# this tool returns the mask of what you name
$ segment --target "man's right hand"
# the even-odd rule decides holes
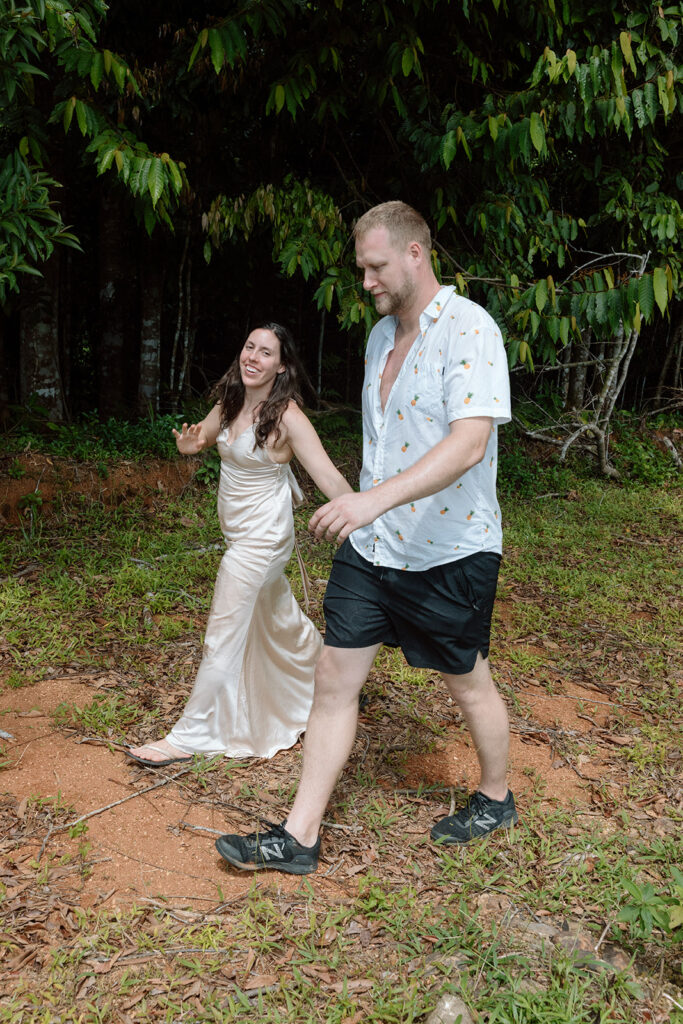
[[[358,492],[353,492],[340,495],[316,510],[309,523],[309,528],[318,540],[324,538],[330,540],[336,538],[338,543],[342,543],[353,531],[372,522],[386,510],[379,502],[373,490]]]

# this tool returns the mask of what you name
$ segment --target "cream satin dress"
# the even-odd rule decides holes
[[[278,751],[293,745],[305,729],[312,702],[314,666],[323,644],[321,635],[296,602],[284,573],[294,546],[293,499],[298,505],[303,497],[289,465],[274,463],[264,448],[255,447],[253,425],[230,442],[228,429],[222,430],[217,439],[221,468],[218,495],[218,514],[227,547],[220,564],[205,636],[203,656],[191,695],[181,718],[166,738],[173,746],[186,753],[223,753],[232,757],[271,757]]]

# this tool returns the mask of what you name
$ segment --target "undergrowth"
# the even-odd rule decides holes
[[[399,1024],[423,1021],[443,995],[457,994],[485,1024],[638,1024],[646,1020],[680,1024],[682,911],[679,700],[681,591],[675,568],[683,530],[680,498],[662,452],[631,484],[601,481],[588,469],[525,449],[508,427],[499,469],[506,544],[494,624],[494,673],[508,704],[516,742],[544,755],[525,766],[518,827],[458,851],[429,846],[429,827],[459,793],[438,782],[414,781],[416,753],[430,755],[462,732],[462,724],[428,672],[408,668],[398,651],[382,650],[370,680],[356,747],[329,808],[320,873],[290,887],[267,873],[235,894],[235,878],[215,867],[216,903],[193,904],[189,881],[186,909],[149,903],[107,911],[79,908],[80,890],[57,897],[67,871],[80,883],[95,864],[85,820],[76,826],[80,844],[70,863],[52,840],[41,860],[36,855],[52,829],[77,819],[36,792],[19,814],[9,797],[0,807],[4,873],[0,878],[0,1022],[83,1024],[232,1021],[271,1024]],[[112,507],[71,494],[34,511],[36,530],[9,529],[0,541],[0,676],[7,710],[38,681],[88,672],[107,688],[79,704],[63,701],[55,713],[57,727],[110,742],[154,739],[173,723],[194,679],[221,544],[210,477],[177,497],[161,494]],[[295,791],[299,754],[287,752],[273,774],[267,764],[200,759],[183,778],[182,806],[192,799],[235,810],[251,821],[261,813],[283,814]],[[316,502],[295,513],[297,529],[311,581],[312,617],[322,627],[321,599],[334,547],[312,542],[305,527]],[[542,938],[531,941],[525,928],[547,922],[579,929],[594,958]],[[358,449],[336,422],[326,440],[350,476],[358,467]],[[555,778],[568,770],[579,795],[558,798]],[[0,775],[15,764],[12,743],[1,739]],[[557,720],[536,721],[535,706],[555,700]],[[614,969],[601,957],[612,944],[623,956]],[[303,594],[295,565],[289,574],[296,596]],[[175,824],[159,817],[160,842]],[[569,705],[575,717],[568,726],[561,712]]]
[[[4,435],[4,448],[14,457],[5,470],[9,476],[20,477],[24,472],[18,455],[27,450],[98,464],[104,475],[107,462],[118,459],[177,458],[172,428],[179,429],[182,422],[199,420],[209,410],[205,404],[195,402],[192,407],[177,415],[166,414],[136,421],[110,418],[102,422],[95,413],[83,415],[78,421],[66,424],[53,423],[32,409],[21,410],[13,425]],[[523,430],[514,423],[505,426],[500,433],[499,488],[501,495],[527,498],[542,493],[567,491],[581,480],[598,476],[594,462],[570,448],[565,459],[559,459],[559,450],[531,442]],[[672,455],[660,440],[662,433],[670,432],[677,427],[677,417],[663,414],[647,420],[623,409],[614,415],[611,445],[611,458],[624,483],[663,486],[680,478],[680,473]],[[346,408],[308,412],[331,457],[357,482],[358,456],[362,427],[359,413]],[[210,482],[218,479],[219,461],[214,449],[206,454],[197,478]],[[537,405],[522,403],[514,409],[520,422],[533,427]]]

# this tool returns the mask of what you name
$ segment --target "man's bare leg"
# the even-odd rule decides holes
[[[490,673],[489,662],[479,654],[473,671],[465,675],[443,674],[443,678],[454,701],[458,704],[474,743],[481,770],[479,790],[491,799],[501,801],[505,799],[508,789],[506,776],[509,745],[509,724],[506,706],[496,688]]]
[[[350,755],[356,733],[358,712],[358,695],[374,661],[379,645],[365,648],[345,649],[325,646],[316,665],[314,699],[304,738],[303,768],[297,793],[285,827],[303,846],[311,846],[317,841],[320,825],[326,808],[339,776]]]

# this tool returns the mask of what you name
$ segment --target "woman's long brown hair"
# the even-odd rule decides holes
[[[281,435],[280,424],[282,416],[290,401],[294,400],[300,408],[303,404],[299,391],[299,381],[301,377],[301,369],[291,333],[285,326],[269,321],[253,329],[262,329],[272,332],[278,339],[280,347],[280,361],[284,368],[276,377],[269,395],[259,408],[254,430],[256,446],[263,447],[272,434],[276,442]],[[214,387],[211,397],[221,405],[221,428],[227,427],[238,415],[244,403],[245,389],[241,376],[239,354],[224,375]]]

